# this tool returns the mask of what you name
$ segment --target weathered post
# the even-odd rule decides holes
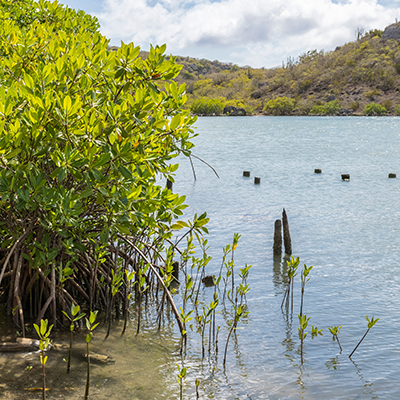
[[[243,171],[243,177],[250,177],[250,171]]]
[[[273,252],[274,256],[279,256],[279,258],[282,254],[282,224],[280,219],[279,219],[275,221],[274,233],[274,237]]]
[[[342,174],[341,177],[343,181],[349,181],[350,179],[350,174]]]
[[[394,173],[389,173],[388,178],[396,178],[396,174]]]
[[[172,185],[173,187],[172,180],[171,182],[168,178],[166,184],[167,189],[171,190],[172,192]]]
[[[322,172],[322,170],[320,169],[314,169],[314,173],[317,174],[321,174]]]
[[[173,267],[172,276],[175,277],[178,282],[179,282],[179,263],[178,261],[174,261],[172,264]]]
[[[255,177],[254,180],[254,184],[258,185],[259,183],[260,185],[260,177]]]
[[[292,255],[292,248],[289,227],[287,215],[285,209],[283,209],[282,217],[283,231],[283,236],[285,251],[285,255],[290,256]]]

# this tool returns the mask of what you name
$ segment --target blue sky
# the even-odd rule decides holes
[[[167,52],[175,55],[188,56],[235,63],[241,66],[246,65],[269,68],[282,65],[290,57],[296,57],[309,50],[321,50],[330,51],[347,42],[354,40],[357,28],[368,30],[377,28],[382,29],[400,19],[400,0],[223,0],[60,0],[60,2],[74,8],[81,9],[99,18],[102,33],[111,40],[111,44],[119,45],[121,40],[139,45],[145,50],[151,45],[167,43]]]

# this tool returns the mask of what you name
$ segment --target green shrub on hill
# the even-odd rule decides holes
[[[225,106],[225,102],[224,99],[209,99],[205,97],[200,98],[195,100],[191,107],[191,113],[198,115],[221,115]]]
[[[364,115],[372,116],[375,115],[383,115],[387,113],[387,109],[383,106],[379,104],[375,103],[372,102],[372,103],[367,104],[364,109],[363,112]]]
[[[329,102],[322,105],[316,105],[311,109],[310,114],[329,115],[333,115],[337,114],[341,107],[340,106],[338,100],[334,100]]]
[[[283,97],[277,97],[274,99],[269,100],[265,105],[263,111],[268,114],[271,115],[288,115],[292,114],[294,109],[295,103],[295,99],[289,98],[285,96]]]

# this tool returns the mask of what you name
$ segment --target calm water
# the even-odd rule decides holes
[[[188,209],[186,217],[207,211],[210,218],[209,231],[210,254],[214,257],[208,268],[208,273],[218,273],[220,266],[223,246],[232,241],[234,231],[242,234],[236,254],[236,265],[253,264],[249,281],[252,288],[247,297],[250,314],[230,343],[226,372],[222,368],[222,356],[226,335],[226,327],[221,331],[219,360],[201,360],[198,335],[190,333],[186,365],[190,366],[185,384],[184,399],[195,399],[195,380],[200,378],[200,399],[399,399],[400,349],[399,345],[400,313],[399,301],[400,237],[400,118],[259,117],[215,118],[198,119],[195,154],[211,164],[219,174],[219,180],[212,170],[198,160],[194,160],[197,181],[193,177],[189,160],[182,160],[173,190],[187,196]],[[93,346],[98,353],[111,355],[116,363],[93,367],[93,399],[178,399],[179,393],[176,377],[178,333],[171,319],[160,333],[155,332],[152,318],[144,322],[144,332],[137,338],[134,313],[125,337],[120,338],[118,326],[110,339],[103,343],[104,331],[95,335]],[[301,257],[301,264],[314,265],[305,295],[304,313],[311,317],[310,323],[323,329],[324,336],[312,339],[310,332],[305,341],[305,365],[300,369],[299,341],[297,332],[300,288],[297,276],[293,321],[282,313],[281,306],[284,289],[282,264],[273,262],[272,247],[274,221],[281,217],[283,207],[288,213],[294,255]],[[40,370],[37,354],[16,356],[0,355],[0,394],[10,399],[40,398],[39,394],[24,392],[25,388],[40,386]],[[49,398],[79,399],[84,393],[85,365],[79,358],[84,351],[85,335],[76,336],[75,362],[71,376],[66,377],[63,351],[49,353]],[[348,356],[367,329],[364,314],[381,318],[350,360]],[[344,325],[339,335],[344,351],[342,355],[327,328],[332,325]],[[342,172],[351,174],[350,182],[341,181]],[[251,171],[251,178],[242,178],[243,170]],[[387,179],[390,172],[398,173],[398,179]],[[254,176],[261,177],[261,185],[254,185]],[[314,168],[322,168],[322,175],[314,174]],[[212,293],[212,289],[204,289],[205,297]],[[24,370],[25,366],[34,366],[31,371]]]
[[[237,347],[231,357],[226,379],[220,379],[220,398],[285,399],[397,399],[400,395],[400,352],[398,331],[400,327],[399,290],[400,228],[399,179],[388,179],[388,172],[400,173],[400,118],[278,117],[222,118],[200,118],[197,123],[196,154],[212,165],[218,172],[220,179],[205,165],[194,159],[197,181],[194,181],[189,161],[182,162],[174,188],[177,192],[186,194],[192,212],[200,213],[207,210],[210,217],[210,241],[214,260],[209,270],[217,273],[222,246],[230,241],[234,231],[242,235],[236,256],[238,265],[252,264],[251,291],[248,297],[250,314],[246,328],[238,332]],[[305,364],[302,372],[299,367],[298,313],[300,288],[297,280],[293,325],[283,317],[280,307],[284,290],[280,264],[274,266],[272,253],[274,220],[280,218],[283,206],[288,213],[294,255],[300,257],[301,264],[314,265],[305,295],[305,313],[312,318],[309,323],[324,329],[324,336],[312,339],[310,333],[305,342]],[[381,318],[350,360],[348,356],[367,329],[364,314]],[[339,335],[344,351],[341,355],[326,326],[344,325]],[[341,181],[341,173],[350,173],[350,182]],[[243,170],[251,171],[251,178],[242,178]],[[254,176],[261,177],[261,185],[254,185]],[[322,168],[322,175],[314,174],[314,168]]]

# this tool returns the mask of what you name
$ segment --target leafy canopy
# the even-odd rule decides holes
[[[195,120],[182,106],[186,102],[185,87],[170,81],[181,71],[174,58],[165,56],[166,45],[152,47],[146,60],[139,57],[140,47],[122,43],[118,51],[109,51],[107,39],[98,32],[99,24],[95,18],[51,2],[41,0],[38,4],[32,1],[0,2],[0,199],[1,226],[2,248],[8,247],[24,234],[26,249],[24,256],[35,267],[46,266],[62,252],[72,254],[78,250],[84,250],[89,238],[98,238],[104,243],[119,235],[134,235],[145,231],[147,237],[170,238],[173,219],[182,214],[184,198],[160,187],[157,183],[157,175],[172,179],[178,165],[171,164],[172,159],[181,153],[190,155],[192,132],[191,126]]]

